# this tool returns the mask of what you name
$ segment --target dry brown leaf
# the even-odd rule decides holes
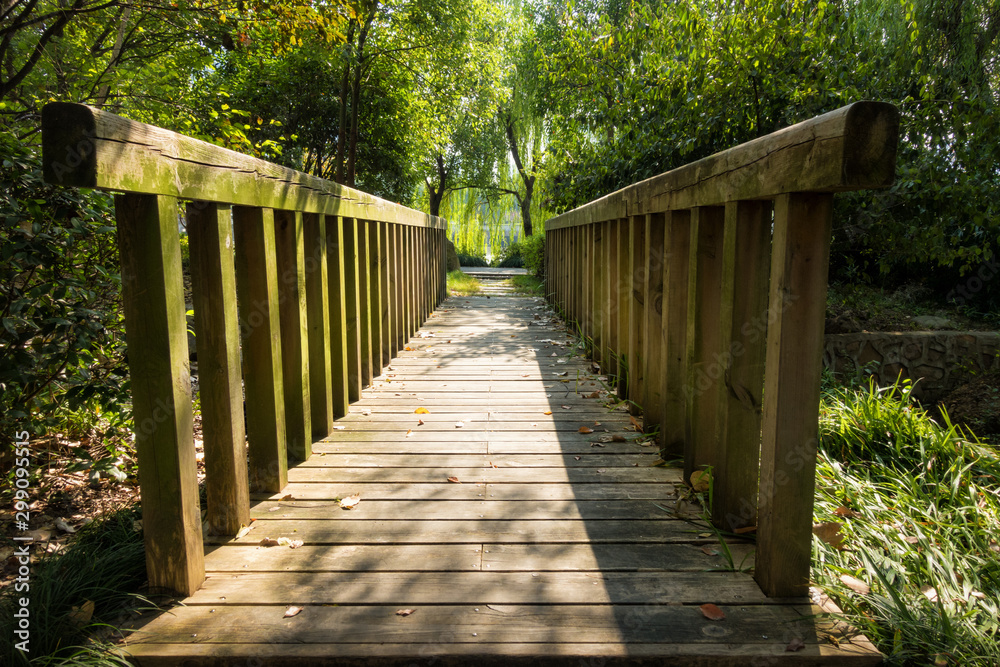
[[[666,464],[666,461],[661,458],[656,458],[652,463],[648,464],[648,467],[658,467],[662,466]]]
[[[734,534],[738,534],[738,535],[750,533],[757,531],[757,526],[746,526],[744,527],[737,528],[733,530]]]
[[[423,407],[419,407],[413,412],[416,414],[429,414],[430,412],[427,408]]]
[[[592,399],[596,399],[600,398],[601,395],[599,390],[595,391],[590,394],[586,395],[585,398]]]
[[[410,615],[414,613],[416,611],[413,609],[400,609],[395,612],[396,615],[405,617]]]
[[[785,649],[786,652],[796,652],[804,649],[806,645],[802,639],[798,637],[794,637],[788,644]]]
[[[844,545],[844,537],[840,534],[841,524],[834,522],[827,522],[813,525],[812,532],[822,541],[837,549],[842,549]]]
[[[591,445],[591,447],[602,447],[602,448],[606,446],[604,443],[598,442],[592,442]]]
[[[283,617],[286,618],[293,617],[297,615],[303,611],[303,607],[292,606],[285,610]]]
[[[266,537],[259,541],[259,546],[268,547],[278,546],[279,544],[278,540]]]
[[[630,422],[631,424],[637,432],[642,432],[642,425],[635,417],[630,415]]]
[[[570,410],[571,408],[571,406],[567,405],[562,405],[561,408],[566,410]]]
[[[696,492],[706,492],[709,490],[711,482],[711,473],[706,470],[693,471],[689,479],[692,489]]]
[[[859,518],[862,516],[850,508],[843,506],[837,508],[834,513],[837,516],[848,518]]]
[[[579,433],[584,434],[590,434],[594,432],[594,430],[586,426],[581,426],[578,430]]]
[[[704,554],[711,556],[719,555],[720,551],[716,548],[711,546],[705,546],[701,549]]]
[[[412,430],[413,429],[408,429],[404,437],[410,437],[413,435]]]
[[[850,575],[844,574],[839,579],[852,590],[860,595],[866,595],[870,593],[870,586],[863,581]]]
[[[413,348],[409,347],[411,346],[407,346],[403,349],[406,351],[413,351]]]
[[[69,621],[72,626],[79,629],[87,625],[91,620],[93,616],[95,606],[93,601],[88,600],[79,606],[72,606],[69,616]]]
[[[352,509],[359,504],[361,498],[360,494],[355,494],[342,498],[339,502],[339,504],[342,509]]]
[[[288,501],[293,500],[293,495],[291,494],[286,494],[279,499],[282,501]]]
[[[418,419],[418,426],[420,426],[424,425],[424,423],[422,419]]]
[[[725,620],[725,613],[720,608],[715,605],[710,603],[707,603],[700,606],[700,609],[703,615],[708,619],[714,621]]]
[[[448,481],[452,483],[457,483],[461,484],[462,483],[458,478],[454,476],[451,476],[447,478],[447,482]]]
[[[619,434],[613,434],[611,437],[611,441],[614,442],[627,442],[627,438]]]

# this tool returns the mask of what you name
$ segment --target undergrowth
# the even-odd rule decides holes
[[[873,641],[893,665],[1000,665],[998,627],[1000,591],[1000,461],[994,451],[946,420],[936,424],[910,397],[911,386],[905,383],[881,389],[848,387],[826,390],[821,406],[815,511],[816,521],[840,523],[840,545],[815,539],[813,576],[819,586],[840,606],[849,622]]]
[[[481,293],[481,282],[477,279],[459,270],[448,272],[447,279],[447,288],[449,293],[453,295],[464,296],[475,296]]]
[[[122,622],[129,610],[150,604],[136,594],[146,582],[145,558],[142,533],[135,522],[141,517],[138,508],[130,505],[108,514],[81,529],[77,537],[60,551],[40,558],[33,552],[27,590],[17,590],[16,583],[0,594],[0,662],[6,665],[129,665],[107,640],[114,627]],[[29,653],[21,653],[15,645],[22,640],[14,633],[20,624],[13,614],[20,609],[19,598],[28,598],[28,628],[30,635]]]

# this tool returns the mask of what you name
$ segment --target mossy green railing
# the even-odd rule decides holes
[[[757,532],[755,578],[769,596],[799,596],[808,591],[820,380],[833,196],[836,192],[887,187],[893,183],[899,120],[895,107],[861,101],[626,188],[546,222],[546,271],[548,296],[592,343],[592,354],[617,381],[620,394],[642,408],[646,430],[659,429],[665,459],[684,456],[686,480],[698,469],[712,468],[712,522],[723,530]]]
[[[43,155],[46,180],[51,184],[116,191],[116,215],[149,582],[152,587],[191,595],[204,580],[204,556],[193,433],[192,401],[179,224],[183,216],[188,234],[205,454],[208,531],[214,535],[234,535],[249,522],[249,492],[280,492],[287,482],[288,461],[307,459],[313,442],[331,433],[333,423],[400,349],[445,295],[445,221],[346,187],[156,127],[132,121],[84,105],[54,103],[43,110]]]

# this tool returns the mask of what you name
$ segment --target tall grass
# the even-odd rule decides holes
[[[908,383],[886,388],[841,388],[825,392],[822,404],[815,512],[817,522],[840,522],[844,543],[840,549],[815,539],[813,578],[847,614],[849,622],[867,635],[888,657],[890,664],[949,665],[1000,665],[1000,645],[998,631],[1000,582],[1000,462],[995,452],[948,422],[936,423],[911,400]],[[846,574],[870,585],[869,593],[857,593],[840,578]]]
[[[134,526],[140,515],[136,507],[127,507],[111,513],[82,528],[76,539],[59,552],[41,558],[33,563],[27,592],[17,592],[11,586],[0,597],[0,663],[7,665],[127,665],[109,647],[91,638],[122,618],[123,612],[145,602],[135,594],[146,582],[145,560],[142,534]],[[26,655],[15,649],[13,612],[19,597],[29,597],[30,652]],[[92,603],[92,617],[87,613]]]

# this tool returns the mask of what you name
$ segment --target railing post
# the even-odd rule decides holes
[[[404,332],[405,324],[404,296],[405,290],[405,274],[401,263],[402,261],[403,226],[393,224],[390,229],[391,239],[390,245],[391,261],[392,308],[393,312],[393,328],[392,335],[393,357],[405,348],[405,336]]]
[[[648,263],[648,250],[646,232],[649,215],[640,215],[629,218],[629,240],[631,269],[630,292],[630,301],[629,382],[628,393],[631,401],[630,412],[638,415],[645,406],[640,404],[643,400],[646,368],[645,341],[645,302],[648,279],[647,269]]]
[[[324,216],[329,278],[328,286],[329,296],[331,371],[331,380],[333,391],[333,412],[335,419],[347,415],[350,399],[350,339],[347,322],[347,287],[346,264],[347,248],[344,238],[344,220],[338,216]]]
[[[285,415],[280,331],[278,281],[275,256],[275,228],[273,210],[254,207],[233,207],[233,219],[236,250],[237,298],[240,316],[246,401],[253,409],[246,411],[250,463],[249,472],[251,491],[278,492],[287,484],[287,461]]]
[[[718,396],[725,367],[719,331],[720,297],[723,256],[722,248],[724,224],[724,207],[698,207],[691,211],[691,244],[689,249],[688,322],[687,336],[688,374],[685,389],[687,404],[687,421],[688,431],[685,441],[685,481],[694,470],[715,465],[717,446],[717,416]]]
[[[719,332],[722,339],[722,348],[727,351],[726,368],[721,389],[718,429],[719,447],[714,476],[713,523],[729,531],[755,525],[760,457],[761,413],[766,341],[771,242],[771,203],[759,201],[741,201],[727,203],[725,215],[723,270]]]
[[[350,402],[355,402],[361,398],[362,382],[361,308],[361,296],[358,261],[358,251],[359,245],[357,225],[355,219],[343,218],[345,305],[347,332],[348,392]]]
[[[285,405],[286,444],[289,460],[304,461],[311,455],[312,433],[309,373],[308,337],[303,219],[302,212],[275,211],[276,234],[275,238],[278,284],[278,303],[281,326],[282,377]]]
[[[380,339],[382,362],[383,367],[389,365],[394,355],[391,348],[392,330],[392,314],[390,290],[390,276],[389,231],[391,224],[384,222],[377,223],[379,239],[378,247],[379,251],[378,263],[379,267],[380,310]]]
[[[172,197],[128,194],[115,197],[130,375],[132,379],[133,409],[141,491],[147,570],[150,588],[171,590],[186,595],[194,594],[204,580],[204,559],[196,472],[190,378],[176,199]]]
[[[198,367],[206,473],[207,519],[211,535],[233,535],[250,523],[244,411],[233,243],[231,208],[207,202],[188,203],[186,212],[192,279],[192,293],[198,356]]]
[[[619,397],[631,400],[633,396],[629,394],[629,379],[633,370],[628,366],[631,360],[631,344],[632,280],[633,276],[632,269],[633,250],[631,243],[631,234],[632,220],[628,218],[623,218],[618,221],[618,245],[617,249],[618,259],[618,293],[617,297],[618,311],[618,343],[620,363],[617,384]]]
[[[383,312],[381,274],[382,256],[380,225],[377,221],[370,221],[366,223],[369,239],[369,266],[370,318],[369,317],[372,361],[371,373],[373,377],[381,375],[383,367],[388,365],[388,361],[382,359],[382,334]]]
[[[307,306],[310,408],[313,440],[326,437],[332,432],[334,417],[333,364],[330,320],[329,268],[326,223],[326,217],[318,214],[305,214],[304,220],[305,289]]]
[[[610,381],[616,384],[619,366],[618,361],[620,352],[619,339],[619,317],[620,303],[619,299],[621,279],[619,268],[619,258],[618,247],[619,243],[618,220],[610,220],[605,223],[606,255],[606,264],[608,273],[607,316],[608,327],[606,364],[602,367]]]
[[[604,235],[604,223],[595,223],[591,225],[593,242],[592,255],[594,268],[593,273],[594,316],[593,325],[593,357],[599,364],[603,364],[606,357],[605,348],[605,341],[607,293],[607,271],[603,239]]]
[[[767,337],[758,521],[758,547],[754,575],[768,597],[805,596],[808,592],[821,367],[832,215],[832,194],[781,194],[775,201],[769,308],[772,316]]]
[[[687,337],[691,214],[689,210],[667,212],[665,232],[666,260],[664,267],[664,344],[666,363],[663,381],[664,406],[661,436],[661,449],[664,459],[683,456],[687,437],[687,421],[686,392],[688,369]]]
[[[644,320],[637,325],[644,328],[643,338],[644,342],[645,366],[643,390],[639,399],[643,405],[644,428],[649,432],[662,425],[664,405],[665,348],[664,299],[665,217],[663,213],[655,213],[646,216],[645,240],[643,258],[646,274],[644,304]]]
[[[363,388],[371,385],[373,375],[372,352],[372,331],[371,327],[372,311],[372,295],[370,277],[370,265],[371,261],[369,227],[367,221],[355,219],[358,267],[357,272],[359,320],[358,333],[361,359],[360,366],[360,383]]]

